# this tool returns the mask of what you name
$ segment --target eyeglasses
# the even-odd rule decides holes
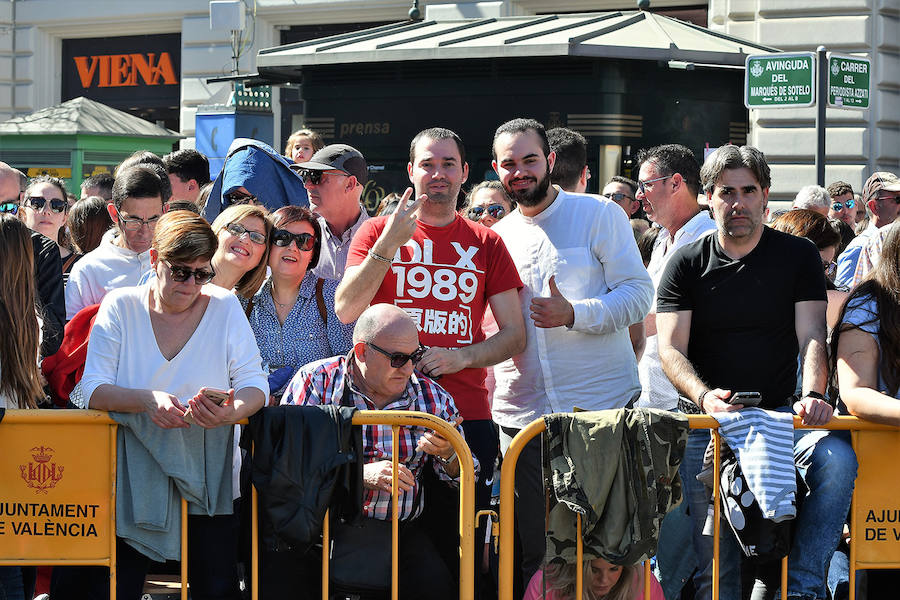
[[[900,204],[900,195],[895,194],[892,196],[880,196],[876,197],[876,200],[881,201],[891,200],[895,202],[896,204]]]
[[[415,364],[421,360],[428,348],[420,344],[417,350],[412,353],[406,354],[398,352],[389,352],[370,342],[364,342],[369,346],[378,352],[389,358],[391,367],[396,368],[402,368],[408,361],[412,361]]]
[[[127,217],[120,214],[119,219],[125,229],[131,231],[136,231],[145,225],[149,228],[154,229],[160,217],[158,215],[146,220],[134,217]]]
[[[845,207],[848,209],[853,209],[855,205],[855,199],[849,199],[844,202],[832,202],[831,209],[835,212],[839,212]]]
[[[652,184],[659,181],[662,181],[673,176],[669,175],[667,176],[659,177],[654,179],[643,181],[638,179],[638,188],[640,193],[646,194],[647,190],[652,190],[653,185]]]
[[[614,193],[606,196],[616,203],[620,203],[625,200],[633,201],[637,200],[634,197],[624,193]]]
[[[10,213],[16,215],[18,211],[19,207],[17,201],[8,201],[0,203],[0,213]]]
[[[256,196],[239,191],[233,191],[223,195],[223,197],[229,205],[237,205],[250,204],[258,201]]]
[[[473,221],[479,221],[483,216],[485,212],[495,219],[501,219],[506,215],[506,210],[501,204],[493,204],[487,207],[481,206],[474,206],[468,209],[467,214],[468,218]]]
[[[223,228],[228,232],[238,238],[242,238],[246,234],[253,243],[260,245],[266,245],[266,235],[257,231],[250,230],[238,223],[229,223]]]
[[[339,175],[347,177],[349,174],[338,171],[327,171],[307,169],[301,169],[298,173],[304,183],[309,183],[313,185],[319,185],[322,181],[324,175]]]
[[[193,275],[195,285],[203,285],[210,282],[215,276],[215,272],[211,269],[210,270],[202,269],[195,269],[193,270],[183,266],[172,265],[167,261],[162,261],[169,268],[173,280],[180,283],[185,281]]]
[[[272,236],[272,240],[275,245],[281,247],[289,247],[293,241],[298,249],[305,252],[313,250],[315,243],[315,235],[308,233],[295,234],[289,231],[282,229],[274,229]]]
[[[46,199],[41,196],[33,196],[25,198],[25,204],[33,209],[37,211],[43,210],[48,201],[51,212],[59,214],[66,211],[68,207],[68,202],[63,199]]]

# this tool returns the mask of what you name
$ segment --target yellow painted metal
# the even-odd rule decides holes
[[[649,560],[645,560],[643,564],[643,588],[644,586],[643,594],[644,600],[650,600],[651,596],[651,565]]]
[[[326,509],[326,513],[323,521],[322,538],[321,576],[322,600],[329,600],[329,586],[330,542],[330,511]]]
[[[259,520],[258,515],[258,497],[256,487],[251,485],[251,583],[251,600],[258,600],[259,578],[259,552],[258,527]],[[251,446],[251,452],[255,451],[255,446]]]
[[[781,598],[787,598],[788,586],[788,557],[786,556],[782,559],[781,582]]]
[[[582,523],[582,517],[580,513],[576,513],[576,532],[577,530],[576,541],[576,591],[575,598],[579,599],[583,598],[583,580],[584,570]]]
[[[398,507],[399,497],[398,483],[399,467],[399,426],[395,424],[392,427],[392,483],[391,487],[392,501],[392,535],[391,550],[392,554],[391,567],[391,590],[392,600],[398,600],[399,594],[399,570],[398,566],[399,562],[399,521],[400,515]]]
[[[181,502],[181,550],[180,573],[181,579],[180,594],[181,600],[188,600],[188,509],[186,500],[182,497]]]
[[[858,567],[857,556],[857,545],[851,541],[849,545],[849,600],[855,600],[856,580],[856,575]],[[850,525],[851,537],[858,529],[858,501],[855,489],[851,504]],[[858,441],[859,431],[851,431],[851,438],[854,451],[858,446]]]
[[[111,459],[109,468],[110,478],[110,526],[115,533],[116,521],[116,513],[117,487],[116,483],[117,463],[117,426],[110,426],[108,429],[108,435]],[[116,536],[111,534],[109,541],[110,596],[111,600],[116,600],[117,573],[116,546]]]
[[[714,600],[718,600],[719,596],[719,563],[718,559],[720,550],[720,531],[721,509],[719,497],[721,492],[720,488],[721,456],[721,441],[717,431],[713,431],[712,434],[714,454],[714,471],[712,496],[713,510],[713,556],[711,590],[711,596]]]

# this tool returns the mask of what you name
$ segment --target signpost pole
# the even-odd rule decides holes
[[[817,185],[825,187],[825,155],[826,133],[826,109],[828,102],[828,62],[826,58],[826,48],[818,45],[817,52],[817,85],[816,102],[817,110],[815,123],[817,135],[817,143],[815,164]]]

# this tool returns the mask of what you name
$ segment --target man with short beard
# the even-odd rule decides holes
[[[424,374],[436,379],[452,396],[464,420],[462,426],[469,445],[482,467],[476,486],[476,510],[489,508],[491,488],[486,484],[492,475],[499,440],[491,416],[485,380],[487,368],[521,351],[525,343],[525,328],[518,299],[519,277],[504,244],[494,231],[456,213],[456,199],[469,171],[461,138],[448,129],[431,128],[418,133],[411,142],[408,174],[418,197],[410,203],[413,190],[408,187],[393,215],[373,218],[363,223],[351,242],[344,278],[337,290],[335,307],[338,318],[347,323],[356,320],[369,304],[392,303],[407,311],[420,329],[420,339],[428,348],[416,366]],[[490,306],[500,331],[486,339],[481,326],[486,307]],[[443,521],[452,525],[454,512],[442,514]],[[479,528],[475,539],[484,540],[484,530]],[[433,498],[428,505],[436,506]]]
[[[501,427],[501,447],[505,452],[514,436],[524,427],[544,414],[570,411],[576,406],[589,410],[619,408],[632,404],[640,393],[637,365],[627,327],[642,320],[650,309],[654,293],[653,284],[641,260],[629,222],[621,208],[605,198],[567,192],[550,185],[550,175],[555,159],[542,124],[530,119],[516,119],[499,126],[493,140],[493,166],[508,194],[518,202],[518,208],[493,227],[505,242],[522,279],[521,308],[528,332],[526,350],[495,367],[494,419]],[[544,499],[539,436],[527,445],[518,459],[516,474],[516,527],[522,546],[522,581],[525,586],[540,566],[545,548],[544,525]]]

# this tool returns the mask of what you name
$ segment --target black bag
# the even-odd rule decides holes
[[[329,570],[331,584],[336,590],[348,592],[382,592],[390,590],[391,582],[391,521],[384,521],[372,518],[362,518],[357,525],[344,523],[332,518],[331,535],[332,546]]]
[[[745,556],[754,558],[760,562],[780,560],[790,552],[796,518],[777,523],[764,517],[756,499],[750,491],[742,472],[739,462],[731,449],[723,444],[720,483],[722,510]],[[796,502],[806,494],[806,485],[797,473],[797,485]]]

